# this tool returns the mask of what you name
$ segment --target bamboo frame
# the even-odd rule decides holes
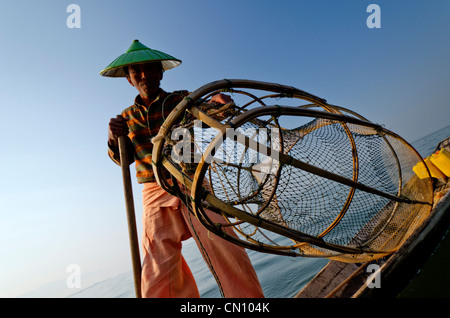
[[[396,195],[384,192],[365,185],[358,182],[358,163],[355,143],[347,124],[354,124],[371,128],[385,140],[393,154],[400,172],[401,167],[397,155],[385,136],[390,136],[401,140],[408,146],[413,149],[408,143],[395,134],[379,125],[372,123],[363,117],[342,107],[327,104],[326,100],[289,86],[248,80],[223,80],[204,85],[179,103],[165,121],[158,134],[153,140],[154,145],[153,154],[153,167],[157,181],[164,189],[173,190],[166,180],[160,177],[163,166],[191,192],[192,211],[204,226],[218,235],[227,236],[224,232],[219,230],[223,225],[213,224],[203,211],[203,199],[217,209],[242,221],[246,222],[292,239],[297,243],[294,247],[299,247],[305,244],[311,244],[334,252],[351,254],[370,253],[389,253],[393,251],[372,251],[367,246],[374,238],[359,246],[344,246],[323,241],[323,236],[330,232],[342,219],[349,207],[356,189],[383,197],[396,202],[396,206],[391,213],[391,219],[399,203],[432,205],[430,202],[411,200],[401,195],[402,177],[400,173],[398,191]],[[279,225],[231,206],[220,200],[212,193],[207,192],[203,186],[203,180],[208,169],[213,150],[223,139],[228,128],[235,128],[252,119],[265,115],[288,115],[321,118],[341,124],[347,134],[352,148],[353,168],[353,178],[349,179],[301,161],[284,154],[282,150],[277,153],[280,163],[279,171],[287,164],[319,176],[327,178],[350,187],[349,193],[341,211],[332,223],[319,236],[313,236],[288,228]],[[171,128],[183,114],[188,110],[192,115],[209,126],[219,130],[219,135],[208,145],[193,177],[186,176],[169,160],[162,155],[164,140],[168,137]],[[243,93],[253,97],[253,101],[245,105],[244,109],[253,102],[258,102],[263,106],[245,111],[223,124],[200,110],[196,105],[200,104],[206,99],[202,96],[210,96],[219,91],[227,91]],[[226,238],[237,244],[257,250],[278,254],[297,256],[302,253],[293,252],[293,246],[264,246],[260,243],[250,244],[230,237]],[[308,101],[314,104],[296,107],[280,106],[268,106],[261,100],[270,97],[284,97],[287,96]],[[249,139],[245,135],[243,145],[256,151],[263,149],[267,155],[274,154],[276,150],[261,144],[250,143]],[[278,93],[259,98],[246,92],[234,90],[236,88],[258,89]],[[322,107],[325,111],[312,110],[311,107]],[[344,115],[341,111],[349,113],[354,116]],[[387,224],[378,232],[377,237],[384,229]]]

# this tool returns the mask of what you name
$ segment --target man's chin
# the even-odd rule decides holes
[[[155,92],[159,91],[159,86],[157,85],[144,85],[142,86],[141,87],[141,91],[145,93],[151,94]]]

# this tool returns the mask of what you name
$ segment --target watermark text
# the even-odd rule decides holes
[[[381,288],[381,277],[380,266],[376,264],[371,264],[367,266],[366,271],[368,273],[373,273],[367,278],[366,283],[368,287],[369,288]]]
[[[71,264],[66,268],[66,272],[69,273],[69,274],[66,280],[66,284],[68,288],[73,289],[77,289],[81,288],[81,267],[77,264]]]
[[[71,4],[67,6],[66,12],[71,14],[67,17],[66,22],[67,27],[71,29],[76,28],[81,28],[81,9],[79,5],[75,4]]]
[[[379,5],[375,4],[371,4],[367,7],[366,12],[368,13],[372,13],[367,17],[366,21],[366,24],[368,28],[372,29],[377,28],[375,29],[381,28],[381,9]]]

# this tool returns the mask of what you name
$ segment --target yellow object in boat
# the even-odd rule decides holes
[[[441,178],[445,179],[446,177],[432,162],[429,157],[424,159],[424,161],[431,175],[431,177],[436,178]],[[429,177],[430,176],[427,171],[423,162],[420,162],[414,166],[413,170],[420,179],[424,179]]]
[[[431,162],[444,174],[448,177],[450,177],[450,152],[443,148],[431,155]]]

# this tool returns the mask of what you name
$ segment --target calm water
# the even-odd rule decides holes
[[[258,275],[266,297],[277,298],[287,298],[292,297],[329,262],[325,259],[301,258],[294,258],[248,251],[249,256]],[[449,287],[450,279],[448,272],[450,256],[450,236],[448,233],[430,260],[422,270],[420,274],[404,292],[403,296],[425,296],[450,297]],[[197,281],[202,297],[214,298],[221,297],[219,290],[213,277],[206,266],[193,240],[186,241],[183,247],[183,253]],[[113,298],[134,297],[134,288],[132,275],[131,271],[103,281],[84,289],[70,297],[109,297]],[[412,143],[412,144],[424,158],[436,148],[437,143],[450,135],[450,125]],[[434,293],[427,292],[431,288]],[[437,279],[435,273],[440,273]]]

